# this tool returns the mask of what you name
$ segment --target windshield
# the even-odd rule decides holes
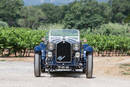
[[[67,40],[72,39],[76,41],[79,41],[80,37],[79,38],[80,34],[79,36],[79,30],[73,29],[56,29],[58,30],[54,29],[56,30],[50,30],[49,35],[49,41],[56,40],[57,39],[58,40],[62,40],[63,38]]]
[[[51,30],[50,33],[51,36],[78,36],[79,35],[78,32],[79,34],[78,30],[72,29],[60,29],[62,30],[58,29],[60,30]]]

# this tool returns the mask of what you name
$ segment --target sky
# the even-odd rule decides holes
[[[67,4],[73,2],[75,0],[24,0],[25,5],[27,6],[30,5],[28,6],[33,5],[39,5],[43,3],[52,3],[58,5],[63,4]],[[97,0],[100,2],[105,1],[109,1],[107,0]]]

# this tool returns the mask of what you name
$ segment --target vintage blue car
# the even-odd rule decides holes
[[[34,49],[35,54],[34,59],[34,74],[36,77],[40,77],[42,72],[43,74],[46,71],[50,72],[66,70],[71,70],[75,72],[75,71],[79,69],[86,73],[86,77],[88,78],[92,78],[93,68],[93,48],[87,44],[83,44],[82,46],[82,41],[80,39],[80,34],[79,30],[73,29],[53,29],[55,30],[50,30],[47,35],[46,40],[43,41],[45,42],[41,42],[40,45],[36,46]]]

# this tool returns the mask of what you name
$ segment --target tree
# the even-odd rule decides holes
[[[76,2],[73,4],[71,4],[71,7],[69,12],[67,12],[69,13],[65,15],[64,22],[66,27],[69,28],[85,29],[86,29],[90,28],[91,30],[96,27],[102,25],[100,24],[104,23],[105,19],[101,13],[103,13],[102,10],[101,10],[99,5],[98,2],[94,1],[90,1],[92,2],[81,3],[83,2]]]
[[[126,16],[127,18],[130,13],[130,0],[109,0],[109,3],[111,3],[112,9],[112,20],[110,21],[120,23],[124,22],[124,18],[125,20]]]
[[[101,2],[103,3],[99,3],[100,15],[104,18],[104,22],[107,23],[111,22],[111,17],[112,19],[111,15],[112,16],[111,14],[112,10],[111,6],[107,3]]]
[[[21,17],[23,18],[18,19],[18,23],[20,27],[25,27],[34,28],[32,29],[37,28],[38,28],[41,22],[44,21],[45,17],[44,13],[41,11],[41,9],[35,7],[29,6],[31,7],[24,7],[21,11]]]
[[[8,24],[6,22],[0,21],[0,27],[8,27]]]
[[[130,15],[129,15],[125,18],[124,22],[126,23],[130,23]]]
[[[56,6],[52,4],[42,4],[40,7],[45,14],[47,18],[46,21],[46,23],[54,23],[61,22],[61,21],[63,18],[62,19],[63,15],[63,10],[61,6]]]
[[[17,26],[16,22],[17,18],[21,17],[20,16],[20,10],[23,6],[24,4],[22,0],[0,0],[0,16],[1,20],[6,22],[11,26]]]

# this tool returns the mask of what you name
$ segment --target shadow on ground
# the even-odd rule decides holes
[[[77,78],[86,78],[86,74],[80,71],[75,71],[77,72],[71,71],[57,71],[55,72],[50,72],[51,77],[64,77]],[[94,79],[96,77],[91,78]]]

